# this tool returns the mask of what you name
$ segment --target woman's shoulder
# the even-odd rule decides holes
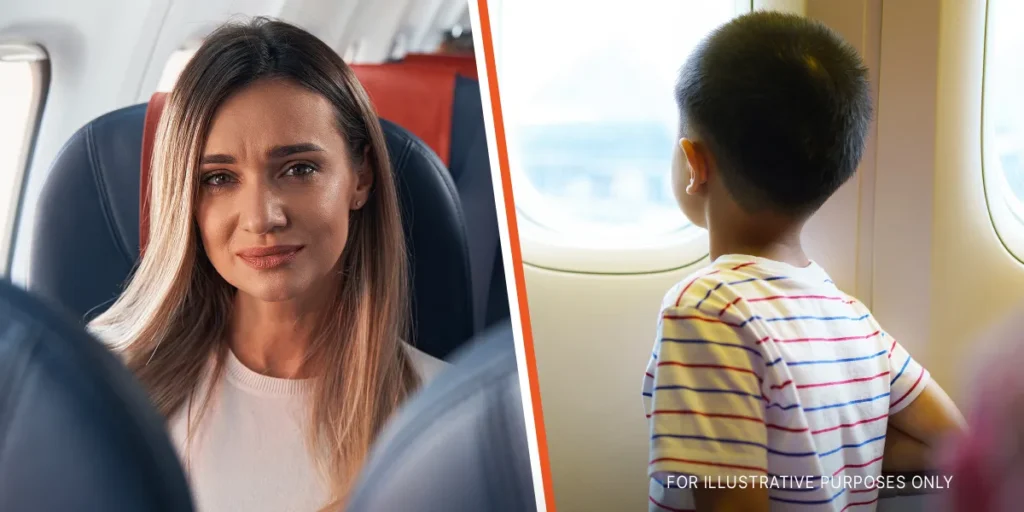
[[[413,367],[423,384],[431,380],[439,373],[449,366],[449,364],[441,360],[429,355],[406,342],[402,341],[401,343],[407,354]]]

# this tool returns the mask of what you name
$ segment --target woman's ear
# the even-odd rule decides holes
[[[353,192],[351,209],[356,210],[361,209],[367,202],[374,183],[374,173],[369,158],[369,149],[367,148],[361,163],[357,168],[356,175],[357,180]]]
[[[679,143],[686,160],[686,164],[689,172],[689,180],[685,190],[688,195],[702,195],[706,190],[709,173],[709,167],[705,147],[697,142],[684,138]]]

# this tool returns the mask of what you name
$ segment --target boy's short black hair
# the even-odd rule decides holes
[[[675,91],[680,113],[681,136],[702,140],[713,154],[726,188],[743,208],[752,212],[765,209],[796,215],[808,214],[818,209],[855,171],[861,157],[872,110],[867,71],[855,49],[823,24],[798,16],[760,10],[737,18],[717,29],[700,43],[683,66]]]

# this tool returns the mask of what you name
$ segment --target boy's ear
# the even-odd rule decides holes
[[[689,180],[686,189],[687,194],[694,195],[700,195],[705,191],[708,180],[709,172],[708,160],[705,154],[705,148],[698,142],[684,138],[679,141],[679,143],[686,160],[689,173]]]

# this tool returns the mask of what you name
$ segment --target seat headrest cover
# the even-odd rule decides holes
[[[394,122],[413,133],[430,147],[441,159],[446,167],[449,163],[451,148],[452,117],[457,73],[453,69],[406,65],[400,63],[365,65],[352,65],[351,68],[369,95],[379,116]]]
[[[0,510],[46,512],[69,511],[126,511],[185,512],[193,510],[187,482],[161,418],[128,371],[117,358],[70,319],[45,306],[35,298],[7,282],[0,282],[0,463]]]
[[[430,66],[451,68],[467,78],[478,79],[478,71],[475,57],[471,55],[457,55],[414,53],[410,53],[405,56],[402,62]]]
[[[529,452],[511,326],[505,323],[483,333],[453,357],[453,364],[412,397],[385,429],[375,444],[347,509],[351,512],[414,510],[421,512],[527,512],[536,510]]]

